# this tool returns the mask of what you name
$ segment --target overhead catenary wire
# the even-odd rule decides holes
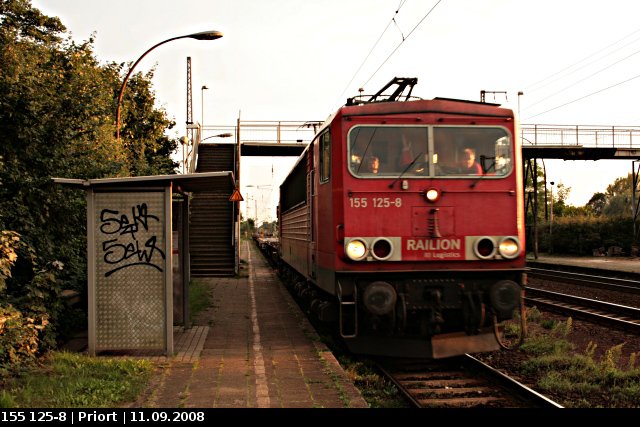
[[[441,2],[443,0],[438,0],[434,6],[430,9],[416,25],[398,45],[387,57],[367,80],[362,86],[364,87],[377,73],[384,65],[395,53],[399,48],[411,35],[422,23],[433,11]]]
[[[640,40],[640,38],[636,38],[620,47],[604,55],[577,68],[575,67],[596,56],[638,33],[640,28],[617,40],[576,62],[524,88],[534,92],[562,79],[566,78],[575,73],[623,49]],[[640,50],[633,53],[592,73],[587,76],[560,89],[556,89],[551,95],[545,96],[532,103],[530,103],[522,110],[525,111],[529,110],[534,106],[550,100],[552,98],[584,81],[589,79],[636,55]],[[613,88],[635,79],[637,76],[590,93],[552,107],[523,119],[526,120],[539,116],[582,100],[594,95]],[[566,72],[574,68],[574,70]]]
[[[552,81],[536,88],[539,84],[546,82],[550,79],[574,67],[608,49],[626,39],[639,32],[640,32],[640,28],[631,33],[604,47],[576,62],[544,78],[526,86],[524,89],[528,92],[536,91],[561,78],[566,77],[566,75]],[[637,41],[639,39],[636,39],[631,42],[612,52],[604,56],[605,57]],[[567,74],[568,75],[597,61],[597,60],[589,63]]]
[[[635,76],[604,88],[583,96],[573,100],[549,109],[534,115],[527,117],[526,120],[536,117],[549,112],[563,107],[582,100],[605,91],[621,85],[636,79],[640,78],[640,74]]]
[[[640,50],[633,53],[589,75],[559,90],[554,91],[552,95],[542,99],[541,100],[528,105],[522,110],[524,111],[528,110],[532,107],[548,100],[575,86],[584,81],[589,79],[594,76],[622,62],[627,60],[632,57],[640,53]]]
[[[403,5],[405,4],[406,0],[401,0],[399,4],[394,13],[394,15],[380,35],[364,59],[352,77],[343,90],[338,98],[338,102],[342,98],[361,70],[364,65],[367,61],[377,46],[380,41],[391,25],[393,23],[395,23],[395,17],[399,12]],[[404,40],[404,35],[402,35],[402,36]]]

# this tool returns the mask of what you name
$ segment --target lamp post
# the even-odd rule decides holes
[[[134,69],[145,56],[154,49],[161,45],[178,39],[187,38],[192,38],[198,40],[214,40],[222,37],[223,33],[213,30],[211,31],[206,31],[170,38],[154,45],[140,56],[132,66],[124,79],[119,94],[116,110],[116,139],[119,143],[120,137],[120,119],[121,103],[126,85]]]
[[[549,246],[549,250],[550,254],[553,253],[553,239],[552,235],[553,223],[553,204],[554,200],[553,193],[553,188],[554,182],[552,181],[550,182],[551,188],[551,197],[550,206],[551,204],[550,213],[550,220],[549,235],[550,239]]]
[[[518,97],[518,121],[521,121],[520,110],[520,98],[523,94],[522,90],[517,93]]]
[[[208,90],[209,88],[205,85],[203,85],[201,89],[201,126],[204,126],[204,90]]]

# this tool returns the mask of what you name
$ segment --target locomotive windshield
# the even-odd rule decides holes
[[[355,176],[368,178],[383,177],[468,177],[476,174],[479,178],[488,177],[502,177],[508,175],[512,168],[512,157],[511,138],[505,129],[500,127],[454,126],[356,126],[350,130],[348,151],[350,172]]]

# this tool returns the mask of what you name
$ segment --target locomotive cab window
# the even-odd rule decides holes
[[[482,177],[501,177],[509,174],[512,167],[511,140],[505,129],[497,127],[434,127],[433,133],[434,145],[434,155],[433,153],[435,175],[442,177],[451,177],[475,175]]]
[[[402,174],[406,176],[429,176],[428,151],[428,127],[394,126],[356,126],[349,132],[349,144],[348,148],[349,170],[354,176],[370,178],[381,177],[394,177]]]
[[[499,127],[461,126],[384,126],[380,125],[368,126],[354,126],[350,131],[348,138],[348,165],[350,173],[358,178],[419,177],[435,177],[468,178],[473,175],[482,178],[506,177],[512,170],[512,156],[511,139],[506,129]]]

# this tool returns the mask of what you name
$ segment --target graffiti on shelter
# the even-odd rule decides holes
[[[102,242],[103,259],[111,268],[104,274],[107,278],[114,273],[125,268],[142,265],[152,267],[162,272],[165,256],[164,252],[157,246],[158,237],[149,231],[151,222],[160,222],[160,217],[150,214],[146,203],[142,203],[131,207],[131,216],[114,209],[101,209],[99,231],[109,237]]]

